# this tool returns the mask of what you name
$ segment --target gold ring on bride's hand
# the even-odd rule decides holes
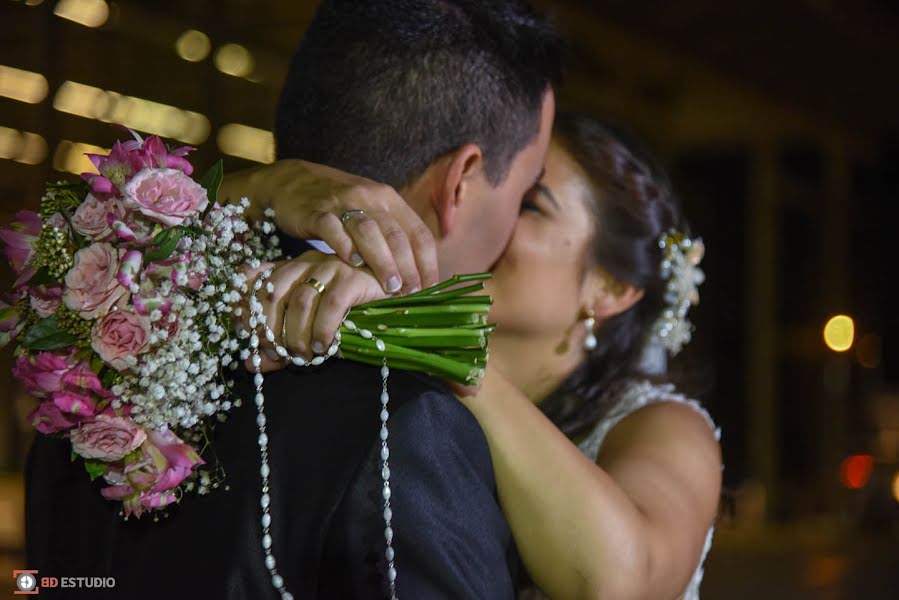
[[[341,223],[345,226],[348,221],[354,217],[359,216],[363,216],[366,214],[364,210],[357,209],[353,209],[344,212],[340,217]]]
[[[326,286],[316,279],[311,277],[302,282],[304,284],[309,285],[315,289],[319,294],[323,294],[326,288]]]

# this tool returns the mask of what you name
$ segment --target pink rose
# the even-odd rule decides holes
[[[16,219],[9,228],[0,228],[0,240],[3,244],[3,251],[18,278],[13,286],[18,287],[28,281],[36,271],[31,263],[34,252],[34,247],[39,238],[43,222],[37,213],[30,211],[19,211],[16,215]]]
[[[71,218],[72,227],[77,232],[92,241],[108,241],[114,234],[109,221],[125,221],[127,212],[121,201],[115,198],[106,198],[88,194],[87,198],[79,206]]]
[[[13,371],[14,377],[20,381],[28,394],[38,398],[45,398],[54,393],[64,389],[64,378],[75,365],[71,357],[63,356],[49,352],[43,352],[34,357],[30,357],[26,355],[20,355],[17,359]]]
[[[138,517],[145,511],[164,507],[176,500],[175,490],[190,474],[197,465],[205,464],[193,447],[185,443],[168,429],[163,431],[151,431],[142,446],[142,456],[123,466],[111,465],[104,477],[111,487],[104,488],[100,493],[109,500],[121,500],[126,516],[133,514]]]
[[[137,210],[151,220],[170,226],[180,225],[187,218],[202,212],[208,205],[207,191],[180,170],[168,168],[160,169],[145,169],[138,173],[125,185],[126,205]]]
[[[62,391],[53,394],[52,401],[62,412],[75,417],[89,417],[94,415],[96,407],[94,400],[89,395],[70,391]]]
[[[48,434],[57,433],[69,430],[76,425],[78,421],[77,417],[63,412],[53,401],[48,400],[43,402],[33,411],[28,415],[28,419],[36,430],[44,434]]]
[[[50,287],[42,286],[30,287],[29,294],[29,301],[31,306],[41,318],[48,317],[56,312],[61,302],[62,294],[62,286],[54,286]]]
[[[148,318],[127,310],[115,310],[109,312],[94,325],[91,336],[91,346],[106,363],[119,371],[127,370],[128,366],[124,359],[129,356],[135,356],[145,351],[150,333],[150,323]]]
[[[81,456],[88,459],[97,459],[107,462],[112,462],[123,459],[126,455],[138,448],[147,438],[146,432],[129,418],[113,417],[101,414],[92,421],[83,424],[78,428],[73,430],[70,435],[74,451]]]
[[[77,251],[74,257],[74,264],[65,277],[65,289],[63,300],[67,307],[76,312],[83,318],[93,320],[101,313],[106,311],[128,293],[127,289],[120,285],[117,279],[120,267],[121,252],[108,243],[97,243]]]

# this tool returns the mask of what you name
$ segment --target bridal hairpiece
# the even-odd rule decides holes
[[[702,284],[705,278],[704,272],[698,266],[704,256],[705,248],[701,239],[692,239],[675,229],[671,229],[662,235],[658,242],[662,255],[660,266],[660,274],[666,285],[664,299],[667,306],[652,327],[652,337],[666,349],[672,356],[678,353],[691,339],[693,325],[687,318],[687,313],[690,307],[699,304],[698,286]]]

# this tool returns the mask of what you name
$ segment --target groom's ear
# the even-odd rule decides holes
[[[451,232],[458,222],[459,210],[463,205],[474,200],[478,195],[478,187],[484,182],[483,163],[483,155],[480,147],[474,144],[466,144],[444,157],[444,168],[440,171],[441,179],[437,184],[433,198],[433,207],[439,221],[441,236],[445,237]]]

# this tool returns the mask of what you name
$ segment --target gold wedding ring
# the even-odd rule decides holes
[[[344,226],[351,219],[358,216],[363,216],[366,214],[364,210],[355,209],[353,210],[349,210],[345,212],[340,216],[340,220]]]
[[[312,287],[320,294],[324,293],[326,286],[316,279],[311,277],[302,282],[304,284],[309,285]]]

